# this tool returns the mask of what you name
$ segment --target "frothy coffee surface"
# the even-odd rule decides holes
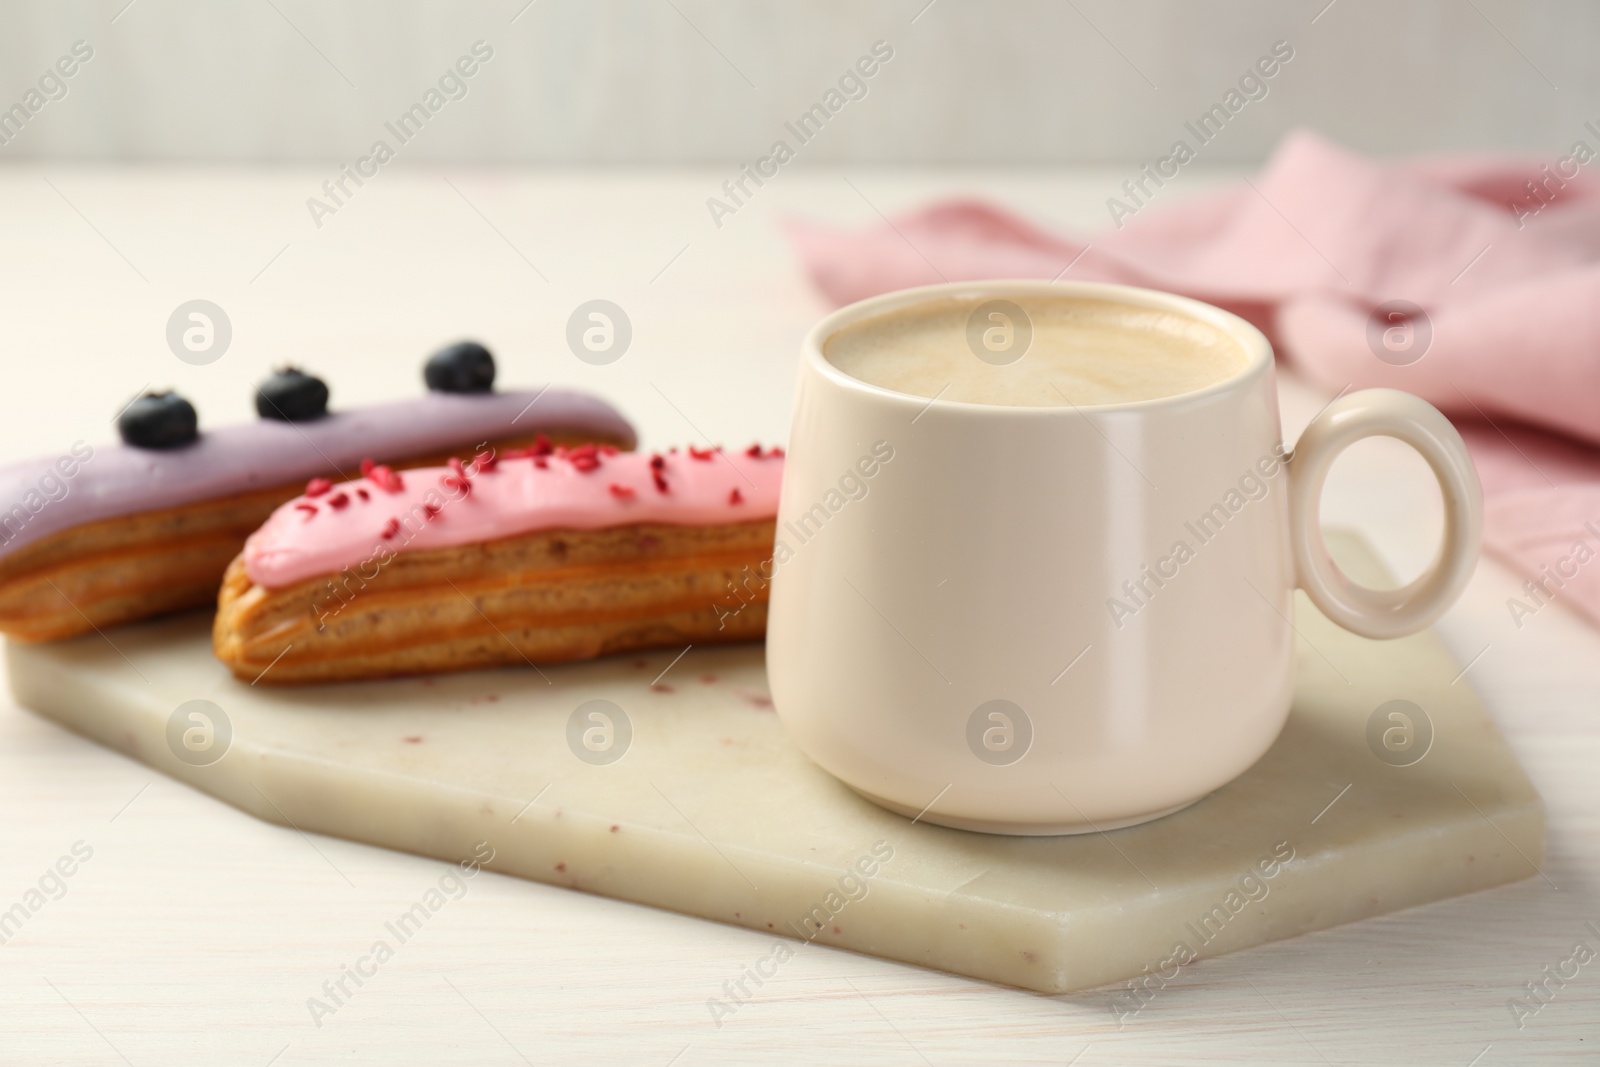
[[[865,319],[840,329],[823,343],[828,362],[854,378],[898,392],[946,400],[1009,406],[1107,405],[1157,399],[1197,390],[1237,375],[1249,360],[1234,338],[1207,323],[1169,312],[1086,298],[1025,296],[1011,299],[1026,314],[1025,322],[1007,321],[1015,316],[974,315],[990,299],[950,298],[922,303]],[[1031,341],[1020,359],[1003,364],[1023,336],[1031,325]]]

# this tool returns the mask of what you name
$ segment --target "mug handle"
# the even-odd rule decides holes
[[[1437,409],[1411,394],[1391,389],[1368,389],[1337,398],[1305,428],[1287,462],[1291,543],[1298,584],[1325,615],[1345,628],[1368,638],[1390,639],[1418,631],[1435,621],[1456,599],[1474,571],[1482,536],[1482,489],[1461,436]],[[1327,550],[1320,523],[1320,500],[1327,474],[1338,455],[1353,442],[1372,436],[1389,436],[1412,446],[1426,461],[1439,482],[1445,508],[1444,541],[1432,565],[1414,581],[1396,590],[1376,590],[1355,583],[1340,571]]]

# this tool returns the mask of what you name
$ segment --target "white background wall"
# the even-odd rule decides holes
[[[481,0],[453,4],[437,0],[133,0],[7,0],[0,9],[0,107],[18,101],[54,60],[80,38],[94,46],[94,57],[0,154],[0,158],[352,160],[478,38],[495,49],[464,100],[448,105],[405,151],[406,161],[687,163],[753,159],[879,38],[891,43],[896,57],[802,155],[801,163],[935,162],[984,165],[1145,159],[1164,152],[1187,120],[1214,102],[1278,39],[1290,41],[1296,57],[1206,152],[1214,163],[1258,160],[1290,126],[1310,125],[1354,147],[1382,154],[1448,148],[1514,148],[1546,155],[1566,148],[1586,119],[1600,117],[1600,4],[1585,0],[1119,0],[855,0],[781,0],[773,3],[666,0]]]

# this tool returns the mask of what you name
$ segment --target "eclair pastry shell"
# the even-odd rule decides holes
[[[250,535],[282,504],[303,492],[304,482],[267,488],[80,524],[49,535],[0,558],[0,633],[28,643],[57,640],[155,615],[214,604],[223,575]],[[631,442],[594,434],[551,435],[556,444],[595,441],[629,448]],[[454,452],[418,456],[390,463],[396,470],[438,465]],[[533,434],[489,442],[498,451],[531,445]]]
[[[219,596],[213,639],[215,653],[240,679],[265,684],[315,683],[583,659],[622,651],[754,639],[765,634],[767,582],[774,543],[774,521],[703,525],[635,524],[588,530],[545,530],[486,542],[374,557],[366,565],[269,591],[250,580],[242,556],[229,565]]]

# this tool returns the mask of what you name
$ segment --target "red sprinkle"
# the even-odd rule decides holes
[[[497,469],[499,460],[498,456],[491,452],[486,451],[478,454],[474,457],[471,470],[475,473],[493,472]]]
[[[360,462],[360,469],[363,477],[371,478],[372,472],[376,466],[375,461],[369,457],[363,458]]]
[[[770,456],[782,458],[785,454],[783,447],[773,447],[768,453]]]
[[[659,454],[652,454],[649,464],[652,469],[659,471],[665,468],[665,458]]]
[[[611,495],[619,499],[632,499],[637,495],[633,488],[621,485],[617,483],[610,483],[608,487]]]
[[[598,447],[593,444],[586,444],[567,452],[566,457],[578,471],[585,473],[598,469],[601,463]]]
[[[309,503],[302,502],[295,505],[296,509],[300,510],[306,513],[306,521],[315,516],[318,510],[317,506]]]
[[[542,455],[534,456],[533,458],[534,465],[538,468],[543,469],[548,469],[548,461],[546,457]]]
[[[347,493],[341,491],[328,498],[328,502],[334,509],[342,509],[350,503],[350,499]]]
[[[464,466],[458,458],[452,457],[447,462],[452,473],[442,477],[441,483],[448,487],[459,489],[463,495],[470,495],[472,487]]]
[[[617,454],[618,450],[615,446],[607,445],[602,445],[598,447],[601,454],[607,456],[612,456]]]
[[[714,454],[714,450],[700,450],[692,445],[688,447],[688,453],[693,459],[707,461],[713,458]]]
[[[743,503],[743,498],[738,488],[734,487],[730,492],[728,502],[731,506]]]
[[[309,497],[317,497],[329,492],[332,488],[332,482],[325,478],[318,477],[312,479],[306,484],[305,495]]]
[[[441,513],[441,507],[430,503],[425,503],[424,509],[427,520],[431,520]]]
[[[762,458],[763,452],[761,445],[758,443],[754,443],[745,450],[745,455],[752,458]]]
[[[400,475],[389,467],[381,464],[373,464],[369,467],[364,460],[363,465],[363,474],[378,487],[389,493],[397,493],[403,491],[404,485]]]
[[[381,536],[385,539],[391,539],[401,530],[401,525],[398,519],[391,517],[387,522],[382,532]]]
[[[536,435],[535,442],[533,446],[532,453],[535,457],[549,455],[553,450],[551,443],[547,436],[541,433]]]
[[[669,488],[665,478],[659,470],[653,470],[652,474],[655,487],[659,493],[665,494],[669,492]]]
[[[370,495],[366,489],[358,487],[356,490],[357,495],[362,501],[366,501],[370,500]]]

